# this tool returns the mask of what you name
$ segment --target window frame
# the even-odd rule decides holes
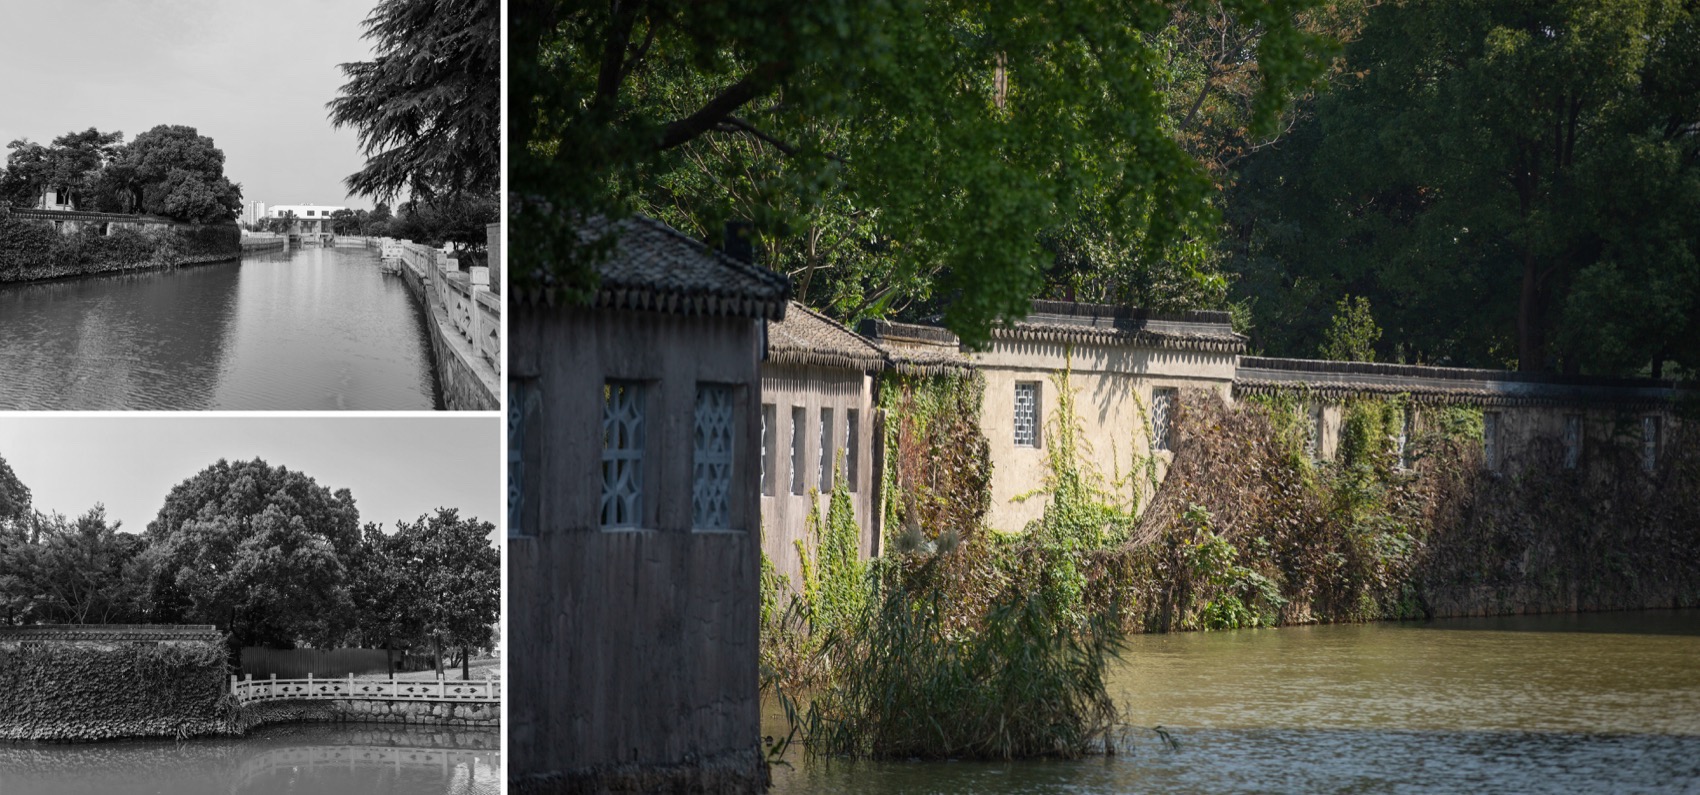
[[[640,529],[645,525],[645,498],[646,485],[644,475],[648,430],[647,408],[649,384],[645,381],[622,379],[606,379],[603,383],[603,409],[601,422],[603,442],[600,463],[601,479],[596,526],[603,531],[618,531]],[[615,395],[629,392],[635,416],[635,432],[629,434],[636,440],[632,447],[609,448],[609,444],[611,409]],[[608,466],[627,461],[628,482],[632,483],[632,493],[626,506],[627,522],[608,522],[610,503]],[[622,499],[617,492],[613,499]],[[623,392],[615,392],[617,386]]]
[[[1014,381],[1012,409],[1013,431],[1011,439],[1016,448],[1042,449],[1042,435],[1039,418],[1043,416],[1043,399],[1042,380]],[[1024,388],[1031,390],[1030,405],[1024,426],[1022,411],[1022,393]],[[1022,436],[1025,429],[1028,438],[1024,441]]]

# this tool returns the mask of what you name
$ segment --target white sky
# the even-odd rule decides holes
[[[337,64],[373,58],[361,24],[377,0],[92,0],[60,1],[0,0],[0,147],[20,137],[44,144],[65,133],[95,127],[104,132],[123,131],[126,142],[160,124],[192,125],[226,153],[226,177],[242,186],[244,200],[280,204],[323,204],[370,208],[365,197],[346,198],[342,180],[365,164],[353,128],[332,129],[325,109],[345,80]]]
[[[172,487],[220,460],[259,459],[305,473],[329,489],[349,488],[356,502],[362,524],[375,521],[391,532],[397,520],[413,520],[440,507],[459,509],[461,516],[500,524],[504,468],[500,459],[501,418],[444,416],[404,417],[339,416],[227,418],[183,414],[94,417],[15,413],[0,416],[0,454],[32,493],[33,508],[77,516],[98,502],[105,503],[109,519],[122,519],[124,531],[141,533],[155,516]]]

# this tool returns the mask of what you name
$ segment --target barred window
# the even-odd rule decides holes
[[[1040,414],[1039,399],[1039,382],[1019,382],[1015,383],[1014,406],[1014,442],[1016,446],[1038,447],[1037,418]]]
[[[777,476],[776,469],[776,438],[778,430],[775,404],[765,402],[762,406],[762,472],[761,493],[766,496],[775,495]]]
[[[1654,471],[1656,467],[1661,428],[1659,417],[1650,415],[1642,418],[1642,466],[1645,471],[1650,473]]]
[[[1399,433],[1395,440],[1396,445],[1397,463],[1398,469],[1409,469],[1412,462],[1409,450],[1409,441],[1414,425],[1415,410],[1407,406],[1401,413],[1401,425]]]
[[[1155,388],[1152,393],[1151,413],[1154,449],[1164,451],[1172,450],[1172,420],[1174,408],[1179,391],[1174,388]]]
[[[642,383],[610,380],[604,386],[602,473],[603,478],[600,507],[600,525],[604,528],[628,528],[640,526],[642,519],[642,469],[645,431],[644,424],[644,388]]]
[[[849,408],[846,412],[846,435],[845,440],[847,490],[853,494],[857,491],[858,482],[859,426],[859,410]]]
[[[790,458],[791,492],[795,495],[805,494],[804,470],[805,462],[805,447],[806,409],[802,407],[793,407],[791,411],[791,454]]]
[[[822,494],[832,492],[836,449],[833,432],[834,413],[832,408],[821,408],[820,414],[819,479],[819,488]]]
[[[1314,403],[1307,408],[1307,416],[1309,420],[1305,445],[1305,451],[1308,458],[1313,461],[1319,461],[1322,447],[1321,441],[1324,429],[1323,422],[1323,407],[1321,403]]]
[[[1577,469],[1581,459],[1583,440],[1583,415],[1575,414],[1565,416],[1564,445],[1564,469]]]
[[[693,527],[701,529],[725,529],[730,527],[730,499],[733,464],[733,444],[735,423],[732,386],[700,383],[697,388],[693,450],[693,484],[692,505]]]
[[[1497,412],[1485,412],[1483,416],[1483,453],[1484,467],[1490,471],[1498,471],[1502,454],[1500,448],[1500,427],[1501,415]]]

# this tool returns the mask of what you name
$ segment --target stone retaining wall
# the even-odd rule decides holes
[[[500,725],[501,708],[499,703],[476,703],[433,701],[378,701],[343,699],[302,699],[261,702],[245,705],[239,708],[235,726],[237,733],[245,733],[259,726],[281,723],[344,723],[353,722],[434,725],[456,727],[495,727]]]

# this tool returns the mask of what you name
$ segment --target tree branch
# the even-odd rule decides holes
[[[722,123],[738,108],[767,92],[789,68],[785,62],[770,62],[762,65],[749,75],[728,87],[690,116],[668,123],[655,149],[664,151],[685,144]]]

